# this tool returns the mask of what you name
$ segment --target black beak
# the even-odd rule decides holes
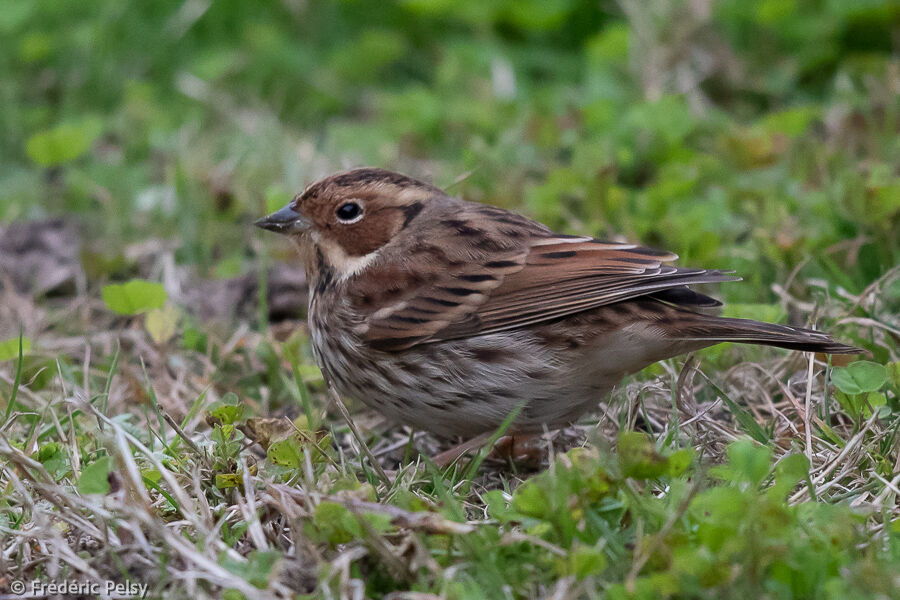
[[[291,203],[283,208],[271,214],[256,221],[254,225],[266,230],[284,234],[306,231],[309,227],[309,222],[301,215],[292,209]]]

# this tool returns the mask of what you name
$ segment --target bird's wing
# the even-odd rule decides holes
[[[730,281],[740,279],[722,271],[673,267],[662,263],[678,258],[673,254],[635,245],[584,239],[550,237],[534,241],[522,269],[506,277],[485,302],[466,318],[444,328],[437,334],[442,340],[507,330],[547,321],[618,302],[642,296],[652,296],[668,303],[691,306],[716,306],[718,302],[685,287],[694,284]]]
[[[726,281],[737,279],[719,271],[678,268],[662,264],[677,258],[674,254],[628,244],[553,234],[542,225],[500,209],[469,206],[433,229],[434,237],[422,239],[407,252],[404,260],[377,264],[348,286],[347,293],[355,312],[364,318],[356,328],[363,340],[374,348],[386,351],[398,351],[423,343],[481,335],[547,321],[635,297],[659,294],[661,300],[678,304],[709,305],[715,302],[684,287],[689,284]]]
[[[373,262],[366,270],[347,282],[344,293],[354,313],[363,319],[354,329],[364,342],[379,350],[399,351],[420,343],[441,339],[441,331],[454,324],[469,320],[479,307],[485,304],[507,276],[524,269],[529,252],[531,237],[549,234],[545,227],[526,218],[494,207],[460,203],[444,218],[436,217],[425,227],[417,228],[416,236],[401,240],[394,254]]]

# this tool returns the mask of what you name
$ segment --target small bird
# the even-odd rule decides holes
[[[739,280],[725,271],[669,266],[677,255],[632,244],[555,233],[544,225],[507,210],[460,200],[429,184],[398,173],[372,167],[340,172],[310,185],[282,209],[255,222],[258,227],[287,235],[298,247],[310,285],[308,320],[315,359],[339,393],[354,397],[393,420],[446,436],[475,436],[496,429],[513,410],[520,410],[511,430],[525,434],[563,427],[594,407],[624,377],[654,362],[723,342],[753,343],[811,352],[845,354],[861,352],[820,332],[749,320],[715,317],[696,310],[720,305],[719,301],[690,289],[691,285]]]

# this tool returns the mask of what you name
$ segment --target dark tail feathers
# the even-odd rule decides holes
[[[679,338],[695,340],[707,340],[712,343],[725,342],[760,344],[795,350],[831,354],[854,354],[863,353],[861,349],[835,341],[830,335],[816,331],[744,319],[709,317],[702,314],[693,324],[687,324],[683,327],[679,327]]]

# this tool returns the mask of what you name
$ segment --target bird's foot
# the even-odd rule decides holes
[[[491,458],[525,464],[531,466],[540,464],[544,457],[544,448],[539,435],[515,434],[502,436],[496,440],[487,457]],[[481,448],[491,437],[491,433],[485,433],[457,445],[433,457],[432,462],[440,468],[446,467],[453,463],[469,452]]]

